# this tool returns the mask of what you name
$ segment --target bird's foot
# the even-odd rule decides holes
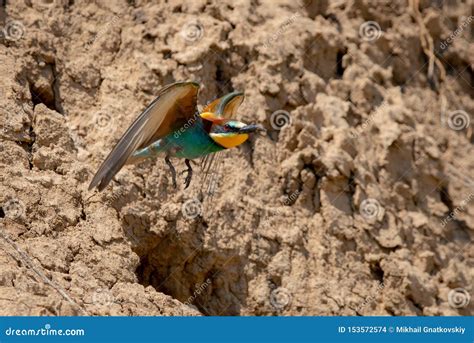
[[[188,168],[180,173],[183,174],[186,172],[187,172],[187,175],[184,182],[185,186],[185,188],[186,190],[189,186],[191,182],[193,173],[193,170],[190,164],[190,160],[186,159],[185,162],[185,163]]]
[[[172,176],[172,180],[173,186],[176,190],[177,186],[176,177],[176,171],[170,160],[168,156],[166,156],[165,159],[165,161],[169,168]]]

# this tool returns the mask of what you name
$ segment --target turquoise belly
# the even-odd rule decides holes
[[[178,130],[153,143],[149,146],[141,150],[135,152],[132,156],[139,157],[151,157],[156,155],[163,154],[173,157],[189,159],[193,159],[205,156],[205,155],[223,150],[224,148],[215,143],[204,129],[201,122],[197,122],[192,126],[186,129]]]
[[[170,156],[180,158],[193,159],[201,157],[224,149],[218,145],[217,145],[201,127],[197,125],[182,132],[178,131],[166,137],[166,139],[171,147],[168,151]]]

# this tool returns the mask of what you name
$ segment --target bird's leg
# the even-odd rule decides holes
[[[188,168],[180,173],[182,174],[186,172],[187,172],[187,175],[185,179],[185,188],[186,190],[189,186],[192,179],[193,171],[192,167],[190,163],[191,162],[189,159],[185,159],[185,163]]]
[[[172,176],[172,180],[174,188],[177,188],[176,177],[176,171],[169,158],[169,156],[166,156],[165,159],[165,161],[169,168]]]

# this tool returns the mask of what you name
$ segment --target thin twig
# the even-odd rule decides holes
[[[71,304],[76,307],[81,311],[83,315],[89,315],[87,311],[70,297],[64,289],[46,276],[40,269],[36,267],[30,257],[22,250],[19,247],[4,231],[5,230],[0,230],[0,235],[18,254],[18,256],[10,255],[25,266],[30,269],[46,284],[50,286],[56,290],[63,298]]]

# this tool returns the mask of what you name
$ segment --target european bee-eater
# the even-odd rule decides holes
[[[89,190],[96,187],[101,191],[105,188],[113,177],[126,164],[138,162],[145,158],[163,155],[171,171],[174,185],[176,188],[176,172],[170,160],[171,157],[184,158],[187,168],[187,176],[185,180],[185,188],[189,187],[192,177],[192,169],[190,160],[202,157],[206,157],[210,154],[238,146],[247,140],[249,134],[259,130],[265,130],[259,125],[253,124],[249,125],[232,119],[244,98],[243,94],[239,92],[234,92],[215,100],[205,107],[201,114],[197,109],[197,96],[199,88],[199,84],[192,82],[178,82],[168,85],[160,90],[157,97],[138,117],[126,131],[99,168],[91,182]]]

